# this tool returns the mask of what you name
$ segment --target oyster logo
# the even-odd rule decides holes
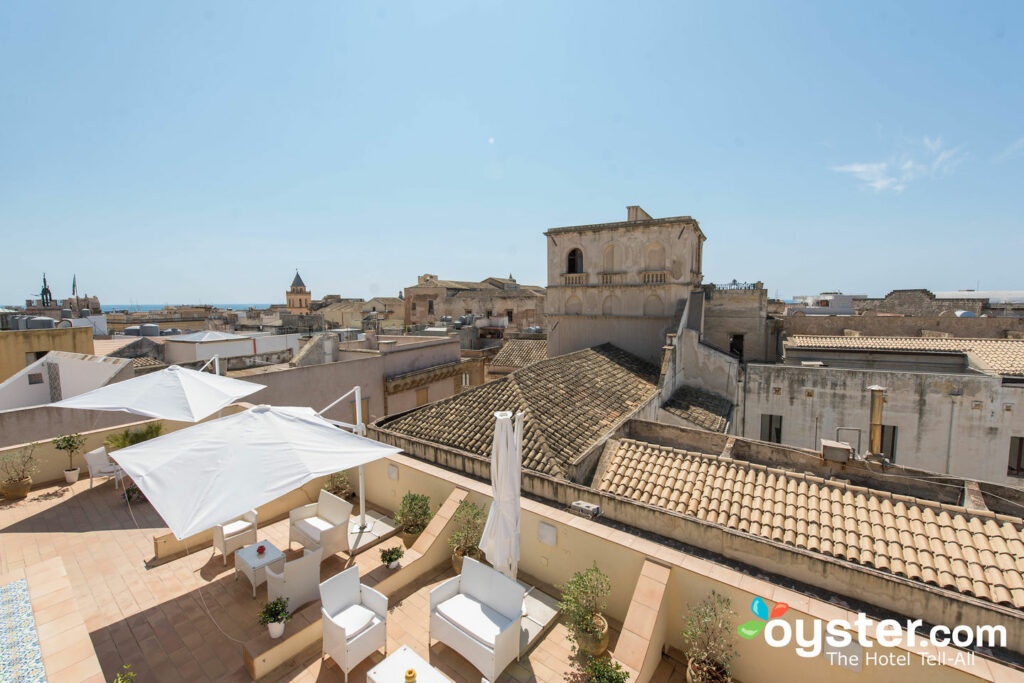
[[[789,608],[788,604],[781,602],[777,603],[770,611],[764,600],[760,597],[755,597],[751,604],[751,610],[757,618],[748,621],[737,627],[737,633],[742,637],[749,640],[757,636],[764,628],[768,621],[782,616]]]

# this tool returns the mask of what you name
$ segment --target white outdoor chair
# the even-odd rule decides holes
[[[257,542],[257,511],[253,509],[237,518],[213,527],[213,546],[222,553],[225,566],[228,555],[239,549]]]
[[[387,620],[388,598],[381,593],[360,583],[358,566],[353,566],[320,584],[320,596],[322,604],[323,655],[331,657],[343,671],[347,682],[348,673],[370,655],[382,648],[387,656]]]
[[[89,471],[90,485],[91,489],[93,486],[93,479],[97,477],[113,477],[115,481],[115,490],[125,475],[122,468],[111,460],[104,447],[102,446],[84,454]]]
[[[475,666],[488,681],[495,681],[502,672],[519,654],[523,602],[526,590],[523,586],[495,570],[467,557],[464,562],[461,574],[442,583],[430,591],[430,607],[429,638],[445,643]]]
[[[275,572],[268,566],[265,571],[267,582],[268,600],[271,601],[281,597],[287,598],[289,611],[294,612],[307,603],[319,599],[320,567],[322,556],[322,548],[317,548],[313,550],[305,549],[302,557],[284,564],[283,571],[279,573]]]
[[[353,505],[346,501],[322,489],[319,494],[318,502],[305,505],[290,511],[289,544],[298,543],[307,548],[322,547],[324,559],[339,552],[350,553],[348,531]]]

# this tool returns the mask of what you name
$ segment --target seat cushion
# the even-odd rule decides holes
[[[318,542],[322,531],[334,528],[335,525],[326,520],[319,517],[314,516],[307,518],[299,519],[294,522],[295,526],[309,537]]]
[[[361,604],[355,604],[350,606],[331,618],[334,622],[345,630],[346,638],[350,639],[361,633],[380,620],[376,614]]]
[[[510,620],[486,605],[465,594],[459,594],[437,605],[436,609],[439,614],[485,645],[493,649],[498,634],[511,624]]]
[[[224,525],[223,526],[223,533],[225,537],[231,537],[247,531],[252,528],[252,523],[246,520],[236,520]]]

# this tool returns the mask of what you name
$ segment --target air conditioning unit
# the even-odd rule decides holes
[[[583,501],[573,501],[570,506],[570,512],[582,517],[593,518],[600,516],[603,513],[601,507],[597,505]]]
[[[825,461],[844,463],[849,462],[853,456],[853,448],[849,443],[822,439],[821,444],[822,456]]]

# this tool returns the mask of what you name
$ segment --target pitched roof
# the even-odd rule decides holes
[[[488,457],[492,446],[495,412],[501,410],[523,411],[524,415],[523,466],[531,470],[564,477],[572,460],[583,453],[611,428],[649,400],[657,391],[658,368],[610,344],[599,346],[540,361],[495,380],[382,423],[384,429]]]
[[[297,270],[295,276],[291,284],[291,287],[305,287],[304,283],[299,274]]]
[[[871,336],[829,336],[793,335],[784,342],[786,348],[858,350],[929,351],[963,352],[967,354],[985,369],[1001,375],[1024,376],[1024,340],[1014,339]]]
[[[856,563],[979,598],[1024,609],[1024,519],[930,501],[752,463],[632,440],[622,439],[597,488],[604,491],[770,540]]]
[[[491,365],[506,367],[521,368],[547,358],[547,340],[519,339],[508,339],[491,361]]]
[[[132,359],[131,358],[134,369],[155,368],[159,368],[166,367],[166,364],[156,359],[147,357],[137,357]]]
[[[724,432],[728,424],[728,417],[733,405],[731,401],[718,395],[693,386],[683,386],[676,391],[669,400],[661,408],[701,428],[713,431]]]
[[[106,356],[117,351],[126,346],[139,341],[142,338],[133,336],[131,337],[121,337],[109,339],[93,339],[93,348],[94,355],[102,356]]]

